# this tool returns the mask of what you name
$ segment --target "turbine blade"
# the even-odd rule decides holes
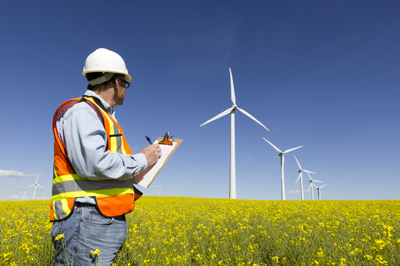
[[[313,180],[313,182],[323,183],[323,181],[317,180]]]
[[[233,108],[234,107],[230,107],[230,108],[222,112],[214,117],[210,119],[204,123],[200,125],[200,127],[209,123],[215,120],[228,114],[232,112]]]
[[[234,86],[232,72],[230,67],[229,69],[230,75],[231,91],[231,98],[233,105],[236,105],[236,100]]]
[[[299,180],[302,174],[303,173],[300,173],[295,183],[296,185]]]
[[[294,154],[294,157],[300,169],[300,170],[304,171],[303,170],[296,156]]]
[[[281,153],[283,152],[269,141],[267,139],[263,138],[263,139],[271,145],[274,149],[280,153]]]
[[[300,146],[290,149],[287,150],[282,153],[288,153],[292,151],[296,150],[303,147],[304,146]]]
[[[322,188],[326,186],[328,184],[324,184],[319,188]]]
[[[43,190],[44,189],[41,185],[37,184],[38,187]]]
[[[246,111],[238,107],[237,108],[237,109],[250,118],[266,129],[268,131],[270,130],[259,121],[254,117]]]
[[[316,173],[311,171],[305,170],[303,170],[304,172],[312,174],[316,174]]]
[[[309,177],[309,178],[312,182],[313,180],[310,174],[308,173],[310,172],[306,172]]]

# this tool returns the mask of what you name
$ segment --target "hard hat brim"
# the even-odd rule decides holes
[[[89,71],[83,71],[82,74],[84,76],[86,76],[87,73],[101,72],[106,73],[110,73],[121,74],[125,76],[125,80],[128,82],[131,82],[132,81],[132,77],[129,74],[121,72],[105,70],[91,70]]]

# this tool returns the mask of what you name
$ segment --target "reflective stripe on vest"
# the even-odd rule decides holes
[[[53,186],[52,190],[53,200],[74,197],[84,197],[99,196],[97,197],[106,196],[133,193],[133,187],[132,180],[106,180],[96,181],[92,180],[82,179],[76,175],[77,179],[74,179],[57,183],[53,182]],[[67,177],[69,179],[70,177],[75,178],[72,175]]]
[[[59,137],[56,127],[56,119],[63,115],[58,115],[60,110],[65,113],[66,110],[82,99],[77,98],[68,101],[61,105],[55,114],[53,121],[53,128],[55,141],[54,160],[54,170],[52,192],[52,203],[50,217],[51,221],[64,219],[69,216],[74,206],[75,198],[80,197],[95,197],[100,211],[107,216],[116,216],[124,214],[133,210],[134,206],[134,195],[133,180],[119,180],[103,178],[90,179],[81,177],[76,174],[70,164],[64,145]],[[93,108],[98,108],[101,112],[102,118],[107,135],[107,150],[114,153],[129,154],[133,154],[124,137],[122,130],[115,120],[106,112],[100,108],[92,98],[84,98],[93,104],[88,103]],[[65,110],[61,110],[63,106],[67,106]]]

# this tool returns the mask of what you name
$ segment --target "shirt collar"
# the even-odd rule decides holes
[[[90,90],[87,90],[84,95],[85,95],[98,98],[102,103],[104,107],[105,107],[107,111],[110,115],[114,116],[115,112],[107,102],[102,99],[99,95],[94,92]]]

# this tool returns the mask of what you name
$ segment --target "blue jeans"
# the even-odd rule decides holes
[[[105,217],[98,212],[95,206],[86,204],[78,204],[74,209],[70,217],[61,221],[54,222],[52,229],[51,235],[55,250],[55,265],[79,265],[83,266],[90,265],[111,265],[117,253],[125,243],[127,228],[127,224],[124,215],[112,218]]]

